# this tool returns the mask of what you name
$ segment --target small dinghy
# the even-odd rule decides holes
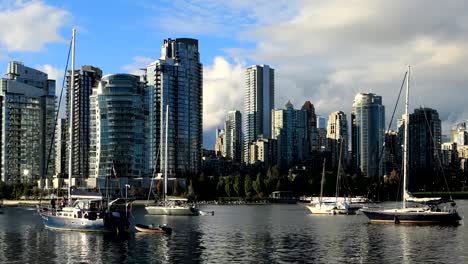
[[[212,216],[214,215],[214,211],[201,211],[200,209],[199,214],[199,215],[204,216]]]
[[[154,227],[152,224],[148,225],[137,224],[136,223],[135,228],[138,232],[147,233],[154,233],[171,234],[173,229],[165,224],[163,225],[159,225],[158,227]]]

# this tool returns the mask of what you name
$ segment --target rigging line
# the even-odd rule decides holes
[[[406,71],[402,82],[398,96],[393,111],[388,127],[387,131],[389,131],[393,122],[393,121],[399,101],[400,100],[402,91],[408,74],[408,71]],[[378,162],[379,166],[377,166],[377,174],[381,164],[384,151],[385,147],[385,135],[384,137],[384,142],[383,146],[379,155]]]
[[[56,114],[55,115],[54,127],[52,136],[52,140],[50,146],[46,163],[45,173],[44,176],[46,176],[48,172],[49,162],[52,150],[53,145],[54,145],[56,130],[56,125],[58,120],[59,112],[63,95],[64,88],[65,84],[66,75],[67,73],[70,56],[72,43],[72,40],[70,40],[70,44],[69,48],[68,53],[65,70],[62,82],[62,87],[61,89],[59,101]]]
[[[452,198],[450,190],[445,174],[440,157],[440,155],[439,151],[435,152],[437,153],[436,157],[437,157],[438,164],[440,167],[447,189],[450,199],[451,201],[452,199]],[[423,110],[424,115],[427,127],[428,127],[429,132],[433,145],[434,150],[436,150],[436,142],[431,129],[425,110]]]
[[[406,71],[403,79],[402,82],[398,96],[393,111],[388,127],[387,131],[389,131],[393,122],[394,116],[396,112],[397,107],[399,103],[400,97],[401,99],[401,95],[408,73],[408,71]],[[386,146],[385,143],[385,135],[384,138],[384,143],[379,155],[378,159],[378,163],[379,165],[376,169],[378,175],[379,169],[381,167],[383,154]],[[398,192],[397,194],[397,199],[398,197]]]

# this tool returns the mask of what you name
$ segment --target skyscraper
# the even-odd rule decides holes
[[[54,173],[54,161],[55,149],[52,143],[55,123],[55,80],[48,80],[48,74],[26,66],[19,62],[11,61],[8,65],[6,76],[0,80],[1,124],[1,180],[10,183],[16,181],[31,182],[38,179],[51,178]]]
[[[318,150],[323,151],[328,151],[329,149],[328,150],[327,133],[327,129],[326,125],[327,121],[326,118],[321,116],[317,115],[317,124],[316,122],[317,128],[317,136]]]
[[[68,133],[68,128],[66,125],[66,118],[59,118],[57,124],[56,128],[55,141],[55,176],[58,178],[64,178],[68,174],[67,167],[67,146],[68,142],[66,140]]]
[[[303,110],[295,110],[291,102],[289,100],[284,109],[276,109],[272,110],[272,138],[277,140],[278,144],[278,163],[283,167],[288,168],[296,162],[304,160],[306,145],[306,128],[307,122],[306,118],[307,113]]]
[[[136,76],[128,74],[113,74],[104,76],[94,89],[91,98],[90,110],[91,108],[90,123],[90,177],[101,177],[114,176],[120,178],[132,178],[146,176],[148,173],[147,142],[146,143],[147,129],[147,113],[148,113],[146,101],[147,92],[146,85]]]
[[[260,137],[267,138],[271,138],[271,111],[274,107],[274,70],[267,65],[254,65],[247,68],[245,75],[246,86],[244,96],[244,162],[250,162],[250,144]]]
[[[414,113],[409,115],[409,121],[408,125],[409,135],[409,169],[410,177],[409,188],[413,190],[423,188],[425,184],[432,183],[432,177],[437,175],[438,171],[441,169],[439,164],[441,148],[441,121],[436,110],[429,108],[419,108],[414,110]]]
[[[379,159],[383,144],[385,131],[385,109],[382,103],[382,97],[371,93],[360,93],[356,95],[353,105],[351,117],[352,121],[352,147],[353,163],[356,168],[358,168],[368,177],[376,179],[382,175],[381,167],[379,163]]]
[[[302,107],[301,110],[305,111],[306,115],[306,145],[307,143],[306,151],[308,157],[311,153],[319,150],[317,121],[317,117],[315,113],[315,109],[313,104],[309,101],[306,101]]]
[[[226,157],[227,157],[236,162],[241,162],[242,156],[242,126],[241,121],[242,123],[241,114],[239,110],[233,110],[235,111],[230,111],[226,114],[225,127],[225,147]]]
[[[89,162],[90,140],[90,98],[94,86],[97,86],[97,82],[101,80],[102,76],[102,70],[96,67],[90,66],[82,66],[81,70],[74,71],[74,106],[73,119],[73,138],[71,142],[73,146],[72,165],[72,178],[87,178],[89,174]],[[70,99],[69,88],[71,82],[70,77],[71,72],[69,70],[67,77],[67,96],[66,119],[66,124],[62,124],[68,128],[70,106],[69,108]],[[68,174],[68,163],[66,163],[66,167],[64,172]],[[67,132],[66,137],[67,142],[70,142],[68,133]],[[66,155],[69,155],[68,150]]]
[[[337,112],[332,112],[329,116],[327,124],[327,137],[330,144],[329,148],[332,153],[332,166],[336,166],[338,165],[340,153],[341,153],[341,162],[347,160],[348,146],[348,127],[347,118],[345,113],[341,111],[335,111]]]
[[[150,168],[160,173],[164,167],[164,156],[157,153],[165,153],[164,139],[166,106],[169,106],[168,143],[168,173],[173,177],[183,177],[189,174],[198,174],[201,166],[202,150],[202,134],[203,106],[202,101],[203,89],[202,66],[198,49],[198,40],[187,38],[165,39],[161,51],[160,59],[147,66],[146,75],[149,88],[150,107],[149,112],[150,146]]]

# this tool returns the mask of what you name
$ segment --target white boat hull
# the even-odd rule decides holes
[[[145,208],[147,212],[147,214],[152,215],[171,215],[190,216],[194,216],[199,215],[199,211],[197,208],[191,207],[176,206],[172,207],[160,206],[154,206],[148,205],[150,206],[145,206]]]

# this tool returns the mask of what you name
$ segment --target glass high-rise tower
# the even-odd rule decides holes
[[[274,70],[267,65],[254,65],[247,68],[245,75],[244,111],[244,162],[250,162],[250,144],[260,138],[271,138],[272,111],[274,107]]]
[[[242,135],[241,114],[239,110],[233,110],[235,111],[230,111],[226,114],[225,127],[225,148],[226,156],[236,162],[241,162],[242,154]]]
[[[382,176],[382,172],[380,164],[380,155],[382,150],[385,132],[385,109],[382,103],[382,97],[372,93],[359,93],[354,100],[351,117],[352,121],[352,155],[354,167],[359,168],[367,177],[374,178]]]
[[[91,97],[90,104],[90,177],[105,177],[112,176],[120,178],[133,178],[148,175],[147,142],[146,144],[147,128],[146,123],[148,110],[146,101],[147,91],[145,83],[140,81],[140,77],[128,74],[113,74],[104,76],[93,89],[93,93]]]
[[[75,110],[73,114],[73,138],[71,142],[73,144],[72,167],[72,177],[87,178],[89,174],[89,162],[90,140],[90,97],[92,93],[93,86],[97,86],[97,82],[101,80],[102,76],[102,70],[96,67],[90,66],[82,66],[81,70],[74,71],[74,108]],[[70,71],[67,76],[67,97],[66,120],[66,124],[62,124],[68,129],[69,110],[70,98],[69,90],[70,82]],[[68,164],[66,161],[64,171],[68,175]],[[68,132],[66,135],[66,141],[70,143]],[[68,161],[69,152],[66,150],[66,157]]]
[[[160,59],[147,66],[146,77],[149,88],[149,141],[150,168],[152,173],[164,171],[164,158],[165,148],[168,147],[168,174],[172,177],[182,177],[200,173],[202,153],[203,89],[203,70],[198,49],[198,40],[189,38],[164,39]],[[169,106],[168,139],[168,146],[165,146],[165,124],[166,106]]]

